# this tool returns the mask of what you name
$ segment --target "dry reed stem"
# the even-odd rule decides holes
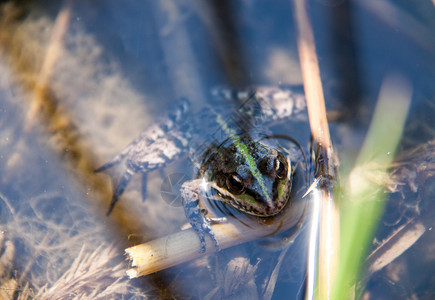
[[[26,45],[34,38],[38,42],[33,36],[28,36],[22,28],[23,22],[14,18],[14,12],[20,9],[10,4],[10,18],[4,18],[2,25],[10,30],[2,30],[0,37],[0,44],[7,55],[12,68],[17,75],[17,81],[31,96],[29,100],[29,109],[26,120],[25,130],[34,131],[37,123],[41,125],[48,133],[49,146],[60,155],[82,186],[90,192],[88,199],[93,200],[93,210],[100,213],[103,218],[103,211],[101,207],[107,206],[107,200],[112,196],[110,183],[104,175],[93,173],[96,168],[93,151],[79,133],[78,126],[73,118],[57,97],[56,91],[52,85],[53,75],[56,71],[55,65],[63,58],[64,41],[69,29],[72,8],[74,4],[73,0],[65,0],[53,26],[47,49],[42,56],[39,51],[33,58],[36,50]],[[132,227],[131,216],[125,216],[122,210],[117,209],[109,220],[117,225],[116,229],[126,232]],[[4,13],[8,16],[8,12]]]
[[[132,262],[134,268],[127,270],[127,275],[131,278],[147,275],[190,260],[215,252],[214,244],[209,236],[206,236],[206,253],[199,253],[201,248],[198,236],[193,229],[188,229],[139,245],[131,247],[125,250]],[[259,218],[252,218],[243,221],[248,222],[249,226],[241,224],[236,220],[232,222],[228,222],[211,225],[216,238],[219,242],[220,248],[223,249],[263,237],[270,236],[278,232],[281,232],[291,228],[301,221],[305,207],[304,201],[295,201],[289,205],[283,214],[275,218],[268,224]]]
[[[369,277],[369,276],[385,267],[401,255],[415,243],[426,231],[426,226],[421,222],[413,219],[401,226],[396,230],[376,249],[367,257],[366,263],[368,266],[368,272],[365,276]]]
[[[297,43],[301,66],[308,111],[310,126],[314,141],[319,143],[326,150],[329,157],[332,157],[332,149],[328,125],[326,115],[326,111],[318,61],[315,46],[313,33],[307,13],[306,4],[306,0],[295,0],[295,16],[298,33],[298,38]]]
[[[72,3],[71,0],[66,0],[56,19],[45,56],[43,61],[42,66],[37,78],[34,89],[34,98],[27,113],[27,129],[29,130],[34,122],[35,118],[40,112],[43,107],[48,90],[55,65],[62,54],[63,43],[63,39],[69,27]]]
[[[324,172],[319,175],[331,179],[335,176],[333,150],[328,125],[322,85],[320,76],[320,72],[316,52],[313,33],[307,11],[307,4],[305,0],[295,0],[294,3],[295,8],[294,13],[297,26],[298,38],[297,42],[302,72],[310,125],[314,144],[314,147],[319,149],[320,157],[316,157],[316,162],[323,165],[318,166]],[[337,267],[339,232],[339,215],[337,206],[333,199],[330,185],[320,185],[321,190],[320,223],[314,226],[319,226],[318,269],[319,277],[318,286],[319,290],[318,294],[320,299],[329,299]]]

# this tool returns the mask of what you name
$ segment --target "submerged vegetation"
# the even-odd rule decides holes
[[[65,0],[48,2],[43,4],[8,1],[0,6],[0,299],[72,299],[117,297],[132,299],[188,298],[217,299],[234,297],[268,299],[292,292],[297,297],[303,297],[302,285],[306,266],[306,226],[295,240],[289,234],[280,244],[269,241],[231,248],[140,279],[128,279],[126,272],[129,266],[123,254],[125,248],[174,232],[187,223],[180,207],[169,207],[159,197],[161,174],[149,178],[147,202],[141,202],[139,179],[133,181],[112,218],[104,216],[112,193],[108,176],[93,173],[96,167],[130,142],[153,120],[153,115],[171,105],[170,98],[188,95],[196,106],[223,72],[217,66],[225,64],[227,71],[234,67],[224,56],[238,44],[223,45],[212,7],[171,2],[151,3],[127,2],[122,8],[107,4],[106,16],[96,18],[100,3]],[[367,64],[360,104],[353,97],[351,103],[337,104],[346,92],[336,81],[336,72],[327,66],[327,46],[317,48],[323,52],[320,67],[325,90],[328,117],[335,116],[338,122],[331,125],[331,136],[342,170],[338,193],[358,190],[365,200],[371,192],[385,199],[385,204],[378,199],[370,201],[378,210],[355,225],[358,236],[343,238],[340,257],[346,261],[339,271],[338,283],[345,286],[337,298],[350,297],[373,299],[389,297],[412,299],[432,299],[435,294],[431,269],[435,268],[433,225],[433,206],[435,163],[435,131],[432,114],[435,109],[435,94],[433,87],[434,66],[433,37],[424,35],[434,29],[433,2],[421,3],[408,11],[401,0],[395,6],[384,0],[382,10],[371,1],[356,1],[354,9],[362,14],[356,23],[362,36],[392,44],[383,49],[374,48],[375,59],[361,49],[362,59],[374,59]],[[237,11],[253,47],[245,49],[253,61],[249,70],[253,83],[301,84],[295,43],[288,43],[289,37],[296,40],[291,30],[277,30],[275,22],[291,19],[291,6],[286,2],[281,3],[286,9],[268,8],[260,14],[254,2],[242,1],[243,11]],[[396,102],[408,93],[403,84],[396,85],[387,109],[376,111],[381,123],[371,123],[372,142],[364,145],[362,154],[356,158],[366,136],[382,81],[391,71],[398,72],[412,83],[413,91],[408,117],[401,132],[402,122],[383,117],[398,107],[404,110],[407,105]],[[316,1],[313,11],[318,14],[338,10],[343,1]],[[410,42],[412,49],[385,55],[403,38]],[[362,209],[357,208],[357,215],[346,212],[342,219],[342,227],[351,228],[345,219],[357,220]],[[193,46],[205,37],[209,31],[212,40],[202,51]],[[361,21],[375,17],[379,31],[375,33]],[[111,19],[110,28],[122,28],[114,35],[104,33],[106,18]],[[167,173],[187,166],[181,164],[168,167]],[[356,160],[361,167],[348,174]],[[381,142],[398,146],[390,149],[383,148]],[[216,61],[210,59],[207,51],[215,51]],[[416,63],[413,51],[424,58]],[[360,227],[366,230],[365,239],[361,238]],[[299,142],[308,150],[308,140]],[[368,47],[362,39],[357,47]],[[398,31],[398,37],[388,34]],[[378,145],[381,153],[374,153]],[[408,20],[407,26],[399,20]]]

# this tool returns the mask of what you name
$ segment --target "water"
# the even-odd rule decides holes
[[[122,167],[101,175],[94,175],[92,171],[121,151],[178,97],[189,97],[195,112],[211,102],[210,93],[213,87],[226,84],[277,85],[301,85],[291,1],[269,3],[257,1],[234,2],[228,11],[223,5],[215,9],[204,4],[187,2],[93,1],[51,2],[26,5],[2,4],[0,74],[0,192],[2,254],[14,252],[12,267],[0,277],[1,296],[66,297],[71,293],[85,293],[90,297],[109,295],[134,299],[144,296],[155,298],[209,299],[246,297],[252,299],[271,296],[275,299],[302,297],[301,287],[305,271],[306,237],[304,227],[289,248],[277,247],[276,240],[257,241],[224,250],[217,255],[211,255],[147,276],[141,280],[129,280],[124,275],[128,266],[123,257],[124,248],[178,231],[186,222],[183,209],[162,199],[160,186],[172,173],[194,176],[191,165],[186,159],[170,165],[162,173],[152,172],[148,178],[146,202],[141,199],[141,175],[133,177],[112,217],[104,217],[112,195],[111,178],[116,185],[123,171]],[[367,279],[367,289],[360,293],[369,299],[402,298],[432,299],[435,293],[432,286],[434,258],[430,255],[434,242],[431,219],[433,187],[431,147],[407,156],[408,151],[433,140],[434,78],[434,39],[428,33],[434,30],[433,5],[429,2],[411,6],[404,1],[380,2],[388,6],[380,8],[370,1],[311,1],[310,5],[328,111],[336,122],[330,123],[333,142],[342,165],[353,162],[363,142],[383,78],[393,72],[399,73],[411,82],[414,92],[404,136],[399,149],[409,167],[398,170],[399,189],[391,194],[372,249],[407,221],[423,222],[426,231],[403,255]],[[295,138],[307,153],[311,144],[307,122],[279,124],[269,130],[274,134],[282,134]],[[93,296],[88,288],[94,282],[103,283]],[[61,32],[57,40],[51,36],[54,23]],[[70,280],[65,284],[62,277],[81,279],[80,284]],[[75,263],[81,267],[75,273],[69,268]],[[273,273],[278,270],[275,289]],[[63,24],[60,11],[67,13]]]

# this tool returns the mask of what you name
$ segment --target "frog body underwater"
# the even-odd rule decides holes
[[[221,108],[217,105],[205,108],[194,116],[189,116],[189,101],[185,99],[178,100],[171,111],[154,122],[117,156],[96,170],[100,172],[124,161],[126,170],[115,190],[107,214],[109,215],[135,173],[142,173],[142,197],[146,196],[147,173],[165,167],[168,163],[180,159],[183,155],[188,154],[197,172],[196,179],[184,182],[180,190],[185,214],[191,225],[198,235],[201,245],[201,252],[206,251],[205,234],[209,235],[214,242],[216,250],[219,250],[219,244],[214,235],[210,224],[216,220],[207,218],[204,211],[200,209],[200,200],[205,198],[209,201],[220,201],[246,214],[261,217],[269,217],[278,214],[289,201],[294,167],[291,157],[281,150],[268,144],[264,138],[254,136],[252,132],[261,133],[268,125],[290,120],[305,120],[305,99],[303,93],[296,93],[290,89],[264,87],[253,90],[237,91],[221,89],[214,90],[213,95],[217,103],[228,102],[237,99],[241,104],[235,114],[224,114],[225,108]]]

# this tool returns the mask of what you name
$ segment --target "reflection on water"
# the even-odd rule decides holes
[[[223,45],[224,37],[218,32],[225,23],[214,20],[211,15],[224,17],[204,4],[130,1],[124,3],[76,1],[45,1],[43,5],[10,1],[0,6],[0,268],[0,298],[66,298],[73,294],[90,297],[163,298],[167,297],[212,299],[231,298],[301,298],[300,288],[304,277],[306,245],[304,227],[294,241],[288,231],[288,244],[273,240],[240,245],[148,276],[143,280],[128,280],[125,275],[123,248],[177,231],[187,222],[182,208],[161,199],[161,186],[164,178],[177,173],[193,178],[195,167],[184,158],[165,167],[162,174],[153,171],[148,178],[146,202],[141,200],[141,176],[132,179],[112,217],[104,217],[111,198],[111,176],[116,184],[125,170],[122,166],[107,175],[94,175],[93,170],[118,153],[145,129],[153,120],[173,106],[172,99],[186,95],[192,103],[192,117],[201,134],[211,134],[202,126],[201,109],[208,104],[215,105],[210,95],[213,87],[228,84],[227,71],[232,69],[225,57],[231,50],[231,44]],[[364,138],[382,78],[392,71],[398,71],[413,83],[415,91],[399,154],[388,181],[389,201],[372,247],[385,252],[388,247],[399,248],[404,243],[383,241],[392,234],[417,233],[418,223],[425,228],[418,240],[409,245],[406,252],[367,279],[367,289],[361,292],[367,299],[394,298],[432,299],[435,294],[433,287],[433,207],[433,154],[434,66],[433,37],[424,34],[434,30],[433,5],[430,1],[411,5],[404,1],[380,1],[382,10],[371,1],[311,1],[312,13],[327,103],[337,123],[331,124],[333,141],[340,160],[345,163],[354,160]],[[250,82],[254,86],[288,86],[302,83],[298,66],[290,2],[286,1],[267,3],[246,0],[231,7],[238,30],[238,51],[243,53]],[[308,152],[310,140],[308,124],[303,120],[271,126],[265,134],[292,136]],[[306,185],[306,178],[294,176],[291,189]],[[226,120],[238,109],[227,104]],[[249,218],[232,209],[233,216],[238,219]],[[342,70],[353,70],[357,75],[344,74]],[[282,150],[291,151],[291,145],[283,144]],[[229,207],[219,207],[225,216]],[[357,89],[359,101],[353,98]]]

